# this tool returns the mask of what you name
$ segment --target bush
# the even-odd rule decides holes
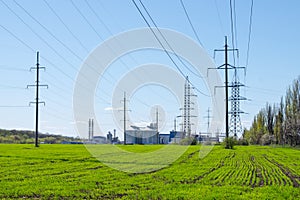
[[[237,144],[237,140],[233,137],[228,137],[230,138],[225,138],[224,142],[223,140],[223,145],[224,145],[226,149],[233,149],[236,144]]]
[[[185,138],[180,141],[180,145],[197,145],[197,139],[195,138]]]
[[[247,140],[245,139],[241,139],[237,141],[237,145],[239,145],[248,146],[249,144]]]

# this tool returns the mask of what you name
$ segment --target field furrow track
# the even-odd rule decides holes
[[[238,146],[233,150],[224,149],[221,145],[213,148],[195,146],[190,146],[182,156],[169,165],[150,172],[128,173],[111,168],[95,158],[81,145],[43,145],[39,148],[35,148],[29,145],[0,145],[0,199],[19,199],[23,198],[46,199],[300,199],[300,158],[298,149],[289,148],[253,146]],[[121,146],[124,150],[128,149],[132,152],[140,153],[158,150],[160,146],[131,146]],[[203,158],[199,156],[201,147],[211,152]],[[108,144],[98,147],[111,155]],[[120,156],[119,165],[128,163]]]

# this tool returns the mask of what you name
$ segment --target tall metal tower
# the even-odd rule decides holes
[[[235,68],[233,80],[230,87],[231,87],[231,96],[229,99],[230,102],[231,100],[231,111],[228,113],[231,115],[230,122],[230,128],[229,130],[230,134],[234,136],[235,137],[242,134],[242,127],[240,115],[244,113],[241,109],[240,111],[240,101],[244,100],[248,100],[244,97],[240,96],[240,87],[242,87],[245,85],[241,83],[240,84],[237,73],[237,69]]]
[[[193,87],[191,87],[188,77],[187,75],[184,88],[184,106],[179,110],[183,110],[183,115],[177,117],[182,117],[183,119],[183,130],[182,138],[185,138],[187,135],[188,139],[191,135],[191,124],[192,126],[191,119],[193,117],[197,117],[193,115],[191,115],[191,111],[195,109],[192,107],[193,103],[191,100],[191,97],[196,97],[196,95],[192,93]]]

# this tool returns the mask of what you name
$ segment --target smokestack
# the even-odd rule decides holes
[[[92,128],[91,135],[91,139],[93,139],[94,135],[94,121],[95,120],[91,119],[91,124]]]
[[[88,124],[88,139],[90,142],[91,138],[91,119],[89,119]]]
[[[114,140],[116,137],[116,129],[114,129]]]

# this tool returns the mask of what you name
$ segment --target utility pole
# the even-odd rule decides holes
[[[207,135],[209,133],[210,121],[210,119],[213,117],[209,115],[211,114],[210,113],[211,111],[209,107],[207,111],[207,116],[203,117],[206,118],[207,118]]]
[[[48,89],[48,85],[41,85],[39,82],[39,70],[41,69],[45,70],[45,67],[40,67],[39,60],[39,52],[37,52],[37,60],[36,67],[31,67],[30,70],[36,70],[36,84],[34,85],[27,85],[27,88],[31,87],[35,87],[36,89],[36,95],[35,102],[30,102],[29,105],[34,104],[36,105],[35,126],[35,147],[37,147],[39,146],[38,141],[38,129],[39,111],[39,104],[44,104],[45,106],[45,102],[43,101],[39,101],[39,87],[47,87]]]
[[[225,53],[225,63],[217,68],[218,69],[225,69],[225,125],[226,125],[225,129],[226,139],[226,144],[225,148],[229,148],[228,140],[229,136],[229,117],[228,100],[229,102],[228,91],[229,86],[228,83],[228,70],[236,68],[236,67],[229,64],[228,61],[228,52],[231,51],[238,51],[238,49],[229,49],[228,47],[227,40],[227,36],[225,36],[225,44],[224,49],[220,49],[214,50],[214,53],[220,51],[226,52]],[[224,86],[216,86],[219,87],[224,87]]]

